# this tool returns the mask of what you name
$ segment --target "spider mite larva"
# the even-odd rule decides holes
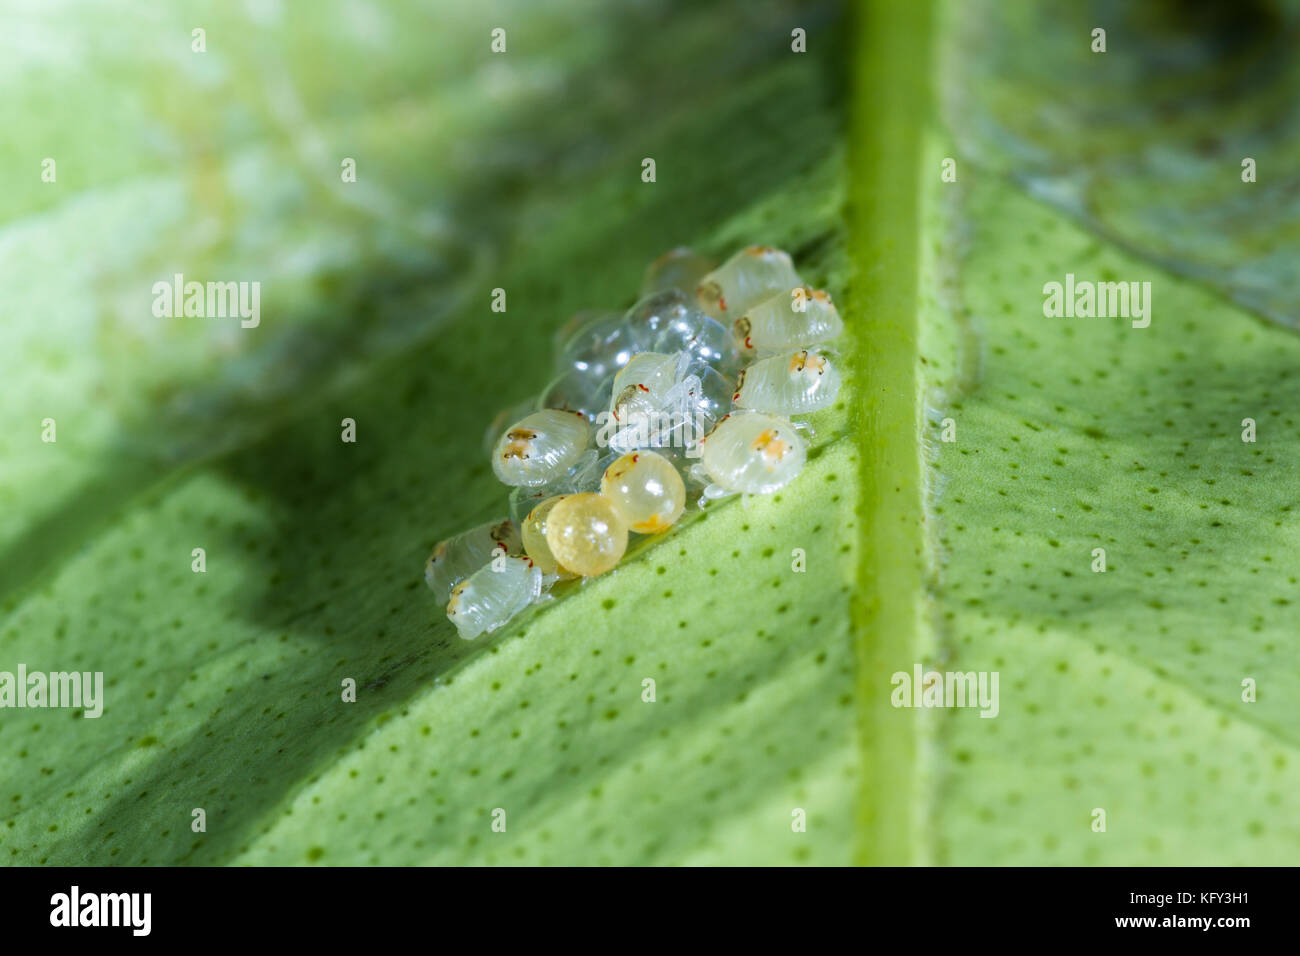
[[[759,360],[740,373],[732,400],[736,408],[754,410],[785,416],[805,414],[825,408],[833,403],[839,391],[841,380],[839,371],[824,354],[804,349],[790,354],[784,353]]]
[[[650,534],[665,530],[679,519],[685,508],[685,488],[683,480],[671,462],[655,452],[639,451],[621,456],[605,471],[601,484],[601,492],[635,533]]]
[[[544,485],[562,476],[586,449],[590,438],[590,424],[580,413],[548,408],[529,415],[509,427],[498,441],[492,455],[492,466],[497,478],[507,485],[529,487]]]
[[[514,524],[508,519],[500,518],[441,541],[435,546],[425,565],[425,582],[435,594],[440,604],[446,603],[454,586],[500,554],[518,554],[521,548],[521,537]]]
[[[771,296],[750,308],[734,322],[733,328],[736,340],[747,354],[806,347],[833,340],[843,332],[843,323],[828,293],[801,286],[791,291]]]
[[[704,492],[707,499],[733,492],[767,494],[777,491],[795,478],[802,469],[806,455],[804,443],[788,420],[761,412],[745,412],[726,416],[703,441],[700,465],[714,484]]]
[[[705,312],[714,317],[730,320],[745,313],[749,308],[777,293],[789,296],[792,289],[803,285],[788,254],[769,246],[750,246],[734,255],[721,266],[701,279],[696,291],[698,302]]]
[[[457,628],[460,638],[468,640],[500,627],[542,595],[542,571],[527,557],[510,556],[498,565],[489,563],[461,582],[452,590],[447,609],[447,616]]]
[[[597,493],[580,493],[565,497],[551,508],[546,518],[546,540],[552,554],[560,566],[573,573],[589,577],[601,574],[615,567],[626,551],[628,536],[627,525],[608,499]]]

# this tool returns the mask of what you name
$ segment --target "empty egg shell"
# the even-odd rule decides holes
[[[434,548],[425,565],[425,582],[436,595],[439,603],[446,603],[454,586],[499,554],[517,554],[521,549],[521,537],[514,524],[509,519],[499,518],[439,542]]]
[[[507,485],[529,487],[545,485],[561,477],[579,458],[587,447],[590,437],[590,424],[580,413],[548,408],[529,415],[509,427],[498,441],[492,455],[492,467],[498,479]]]
[[[511,556],[489,563],[458,584],[452,591],[447,607],[447,616],[457,628],[460,637],[467,640],[498,629],[542,595],[542,571],[527,557]]]
[[[750,308],[733,323],[735,338],[746,354],[767,353],[796,348],[804,348],[833,340],[843,333],[843,323],[828,293],[801,286],[792,292],[774,295]]]
[[[729,321],[744,314],[748,309],[775,294],[789,295],[792,289],[802,285],[789,254],[768,246],[751,246],[737,253],[717,269],[702,278],[696,290],[697,300],[701,308],[709,315]]]
[[[654,452],[642,451],[624,455],[614,461],[606,471],[601,481],[601,494],[608,499],[633,532],[653,534],[667,529],[681,517],[685,507],[686,495],[684,483],[676,468],[669,460]]]
[[[551,497],[586,491],[593,492],[598,490],[601,476],[610,463],[619,455],[615,451],[588,448],[561,477],[544,485],[532,487],[514,487],[509,494],[509,514],[516,527],[521,527],[528,514],[539,504]]]
[[[620,423],[638,415],[646,416],[663,409],[668,392],[676,382],[678,368],[681,363],[678,355],[652,352],[645,352],[634,355],[623,369],[614,377],[608,411]]]
[[[730,405],[733,381],[684,350],[671,356],[655,352],[636,356],[616,379],[609,417],[597,432],[596,443],[622,453],[644,448],[659,448],[671,446],[693,447]]]
[[[646,269],[641,292],[643,298],[662,291],[673,289],[686,293],[693,293],[701,278],[716,266],[716,260],[698,254],[687,247],[676,247],[657,258]]]
[[[740,373],[733,399],[736,409],[750,409],[785,416],[805,414],[825,408],[834,402],[840,387],[840,373],[827,356],[816,351],[801,350],[790,354],[784,353],[757,361]]]
[[[564,342],[556,351],[555,372],[561,375],[570,371],[577,371],[593,382],[602,382],[623,367],[635,353],[650,350],[653,336],[637,329],[627,322],[623,313],[602,313],[592,314],[579,322],[577,316],[557,334],[557,338],[564,337]]]
[[[589,577],[601,574],[615,567],[626,551],[628,531],[626,523],[608,499],[599,494],[581,493],[565,497],[551,509],[546,519],[546,540],[552,554],[560,566],[574,573]]]
[[[802,439],[788,420],[761,412],[743,412],[726,416],[703,442],[700,464],[711,480],[726,491],[754,494],[769,494],[782,488],[798,475],[805,462],[806,450]]]
[[[612,386],[612,379],[608,377],[602,381],[594,381],[587,372],[572,369],[549,382],[538,398],[535,410],[555,409],[580,413],[590,421],[595,421],[597,414],[605,408],[607,397]]]

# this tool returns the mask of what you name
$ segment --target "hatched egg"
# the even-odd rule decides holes
[[[604,309],[584,309],[575,313],[562,325],[552,333],[552,355],[558,360],[566,345],[570,343],[580,331],[596,327],[602,322],[618,315],[616,311]]]
[[[546,520],[551,510],[566,497],[561,495],[549,498],[536,506],[522,522],[521,531],[523,547],[528,556],[546,576],[562,572],[546,540]]]
[[[508,498],[510,519],[517,527],[521,527],[529,512],[539,504],[551,497],[585,491],[597,491],[604,471],[618,454],[609,450],[602,452],[595,448],[588,448],[562,477],[540,486],[512,488]]]
[[[682,364],[678,355],[650,352],[644,352],[633,355],[625,367],[614,377],[608,412],[621,423],[636,416],[648,416],[663,409],[669,391],[677,380],[678,367]]]
[[[788,254],[769,246],[750,246],[734,255],[717,269],[702,278],[696,290],[697,300],[705,312],[712,316],[730,319],[743,315],[749,308],[777,293],[789,296],[791,289],[803,285]]]
[[[601,494],[607,498],[632,531],[644,534],[651,534],[665,530],[679,519],[685,508],[686,493],[684,483],[676,468],[669,460],[654,452],[641,451],[624,455],[614,461],[606,471],[601,481]]]
[[[733,323],[735,338],[747,354],[806,347],[833,340],[843,333],[843,323],[828,293],[799,285],[793,292],[774,295],[751,307]]]
[[[701,278],[716,266],[716,261],[696,253],[688,247],[679,246],[658,257],[646,269],[641,292],[642,298],[666,290],[673,289],[692,294]]]
[[[598,413],[604,409],[612,380],[608,377],[597,383],[589,374],[573,368],[550,382],[537,399],[535,410],[556,409],[580,413],[590,421],[594,421]]]
[[[654,294],[640,301],[627,312],[624,322],[637,340],[649,342],[648,351],[663,353],[689,352],[692,357],[732,374],[744,360],[728,328],[702,311],[686,293],[673,289]]]
[[[492,466],[497,478],[507,485],[529,487],[544,485],[562,476],[579,458],[587,447],[590,437],[590,425],[581,413],[548,408],[529,415],[509,427],[498,441],[492,455]]]
[[[555,371],[560,375],[575,370],[592,382],[602,382],[625,365],[634,354],[649,350],[653,336],[647,332],[628,324],[623,313],[600,312],[579,321],[582,313],[557,333],[557,339],[564,337],[556,352]]]
[[[802,439],[788,420],[764,413],[751,411],[726,416],[703,441],[700,464],[711,480],[726,491],[756,494],[769,494],[782,488],[797,476],[805,463],[806,452]]]
[[[511,556],[487,564],[462,581],[452,590],[446,611],[448,619],[456,626],[461,638],[468,640],[500,627],[542,595],[542,573],[529,558]]]
[[[703,316],[687,294],[675,289],[657,291],[637,301],[624,315],[623,324],[637,341],[652,342],[675,321],[693,312]]]
[[[628,531],[626,523],[608,499],[599,494],[582,493],[564,497],[547,514],[545,536],[551,553],[560,566],[574,573],[589,577],[601,574],[615,567],[626,551]]]
[[[521,550],[521,539],[515,525],[509,519],[499,518],[439,542],[434,548],[425,565],[425,581],[440,603],[446,603],[454,586],[499,554],[515,554]]]
[[[786,416],[805,414],[825,408],[834,402],[841,384],[839,371],[825,355],[815,351],[801,350],[791,354],[782,354],[759,360],[740,373],[733,399],[736,408],[756,410]]]

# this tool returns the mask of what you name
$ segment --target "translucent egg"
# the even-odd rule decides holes
[[[697,300],[701,308],[709,315],[730,320],[742,315],[753,306],[777,293],[789,296],[791,289],[803,285],[788,253],[767,246],[751,246],[734,255],[717,269],[702,278],[696,290]]]
[[[528,556],[545,575],[557,574],[561,570],[546,540],[546,522],[549,512],[566,496],[556,496],[547,499],[535,507],[524,520],[521,527],[522,545]]]
[[[840,373],[827,356],[815,351],[801,350],[792,354],[782,354],[759,360],[740,373],[733,399],[736,408],[751,409],[786,416],[805,414],[827,407],[834,402],[841,384]]]
[[[673,289],[686,293],[693,293],[701,278],[716,266],[716,261],[698,254],[687,247],[676,247],[654,260],[646,269],[641,294],[643,298],[658,292]]]
[[[552,555],[562,568],[584,576],[596,576],[613,568],[626,552],[628,531],[626,524],[609,500],[599,494],[582,493],[566,497],[555,505],[547,514],[545,536]]]
[[[651,534],[665,530],[679,519],[684,510],[686,495],[684,483],[673,463],[655,452],[644,451],[623,455],[606,470],[601,483],[601,494],[607,498],[632,531],[644,534]]]
[[[521,539],[516,527],[509,519],[499,518],[439,542],[434,548],[425,565],[425,582],[443,605],[448,601],[452,588],[499,554],[517,554],[521,549]]]
[[[508,428],[498,441],[492,455],[492,466],[497,478],[506,485],[532,487],[544,485],[561,477],[586,449],[590,438],[589,423],[580,413],[548,409],[527,416]]]
[[[806,452],[802,439],[788,420],[761,412],[744,412],[726,416],[703,442],[700,464],[711,480],[724,491],[757,494],[769,494],[782,488],[797,476],[805,463]]]
[[[581,331],[597,327],[604,321],[620,315],[617,311],[605,309],[584,309],[575,313],[562,325],[552,333],[552,353],[557,363],[565,349],[577,335]],[[565,370],[563,366],[557,366],[557,371]]]
[[[654,339],[653,350],[662,353],[675,353],[685,351],[695,359],[725,374],[733,375],[743,365],[745,358],[742,350],[727,327],[697,309],[690,309],[679,316],[673,317]]]
[[[735,338],[747,354],[778,351],[794,348],[803,348],[833,340],[843,333],[843,323],[828,293],[801,286],[794,293],[776,294],[750,308],[734,322]]]
[[[575,370],[592,382],[602,382],[623,367],[633,355],[650,349],[653,336],[644,332],[638,333],[635,327],[627,322],[623,313],[602,312],[590,316],[579,322],[572,322],[573,327],[566,332],[557,333],[557,339],[563,334],[563,343],[557,348],[555,366],[556,373],[561,375]]]
[[[703,315],[694,304],[692,298],[680,290],[665,289],[642,298],[624,314],[623,324],[637,341],[651,342],[674,322],[693,312]]]
[[[539,504],[552,497],[586,491],[597,491],[604,471],[619,454],[612,451],[588,448],[562,476],[544,485],[532,487],[514,487],[509,494],[509,516],[516,527],[521,527],[528,514]]]
[[[700,438],[710,430],[728,413],[735,388],[734,381],[711,368],[706,368],[700,377],[700,390],[688,396],[696,415]]]
[[[529,558],[512,556],[486,565],[461,582],[452,590],[447,607],[447,616],[457,628],[460,637],[467,640],[497,629],[542,595],[542,573]]]
[[[572,369],[551,381],[542,391],[535,405],[535,410],[555,409],[580,413],[590,421],[594,422],[598,413],[605,408],[613,379],[607,377],[601,381],[594,380],[588,372]]]

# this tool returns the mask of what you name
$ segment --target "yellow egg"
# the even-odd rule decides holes
[[[566,496],[555,496],[545,500],[532,509],[522,524],[521,531],[522,543],[525,551],[539,569],[545,574],[554,574],[561,570],[546,540],[546,522],[550,511]]]
[[[647,450],[624,455],[611,464],[602,478],[601,491],[633,532],[651,534],[665,530],[680,518],[685,506],[686,493],[684,483],[674,466],[661,455]]]
[[[606,497],[594,493],[582,493],[562,497],[551,509],[545,519],[545,538],[554,559],[565,569],[584,576],[597,576],[615,567],[626,551],[628,530],[626,523]]]

